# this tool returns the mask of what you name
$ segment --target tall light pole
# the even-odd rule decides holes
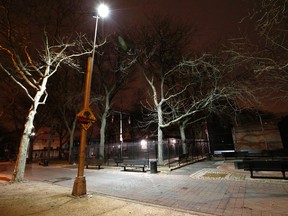
[[[98,26],[98,22],[99,18],[103,18],[109,15],[109,10],[107,6],[101,3],[97,9],[97,13],[94,18],[96,19],[93,45],[92,56],[88,57],[87,71],[86,78],[84,98],[84,102],[83,109],[77,116],[79,120],[82,124],[81,135],[79,155],[78,168],[78,172],[75,178],[73,188],[72,195],[76,196],[80,196],[86,194],[86,179],[84,175],[85,153],[85,149],[87,141],[87,130],[92,124],[95,120],[95,117],[91,111],[89,107],[90,100],[91,78],[92,80],[93,67],[95,52],[97,34]]]

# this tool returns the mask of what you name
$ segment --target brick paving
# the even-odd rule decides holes
[[[85,169],[85,173],[87,184],[87,189],[89,193],[93,193],[102,194],[148,203],[170,207],[178,209],[214,215],[253,216],[255,215],[260,216],[271,215],[273,216],[288,215],[288,181],[275,179],[249,179],[249,172],[239,172],[240,178],[229,177],[227,178],[207,178],[203,177],[204,173],[215,171],[221,173],[225,172],[230,173],[235,173],[235,170],[229,170],[226,163],[223,169],[219,169],[219,162],[211,161],[205,161],[186,166],[180,169],[169,172],[161,172],[154,174],[139,172],[125,172],[119,169],[121,168],[113,169],[106,167],[100,170]],[[76,172],[76,168],[67,168],[50,166],[45,168],[37,166],[27,170],[27,178],[33,180],[50,182],[59,185],[72,188]],[[242,175],[247,175],[244,179]],[[62,178],[62,182],[58,180]]]
[[[90,171],[94,174],[87,173],[87,180],[88,190],[94,192],[133,200],[176,208],[191,211],[204,213],[214,215],[268,215],[288,215],[288,185],[285,180],[264,180],[260,179],[252,180],[251,179],[239,180],[192,178],[188,175],[162,174],[154,174],[134,172],[116,172],[114,178],[112,174],[104,171],[100,172]]]

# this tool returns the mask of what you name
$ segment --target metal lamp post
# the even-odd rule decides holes
[[[93,70],[93,65],[95,53],[96,42],[98,25],[98,21],[100,17],[103,18],[109,15],[109,10],[107,6],[101,3],[97,9],[97,15],[93,18],[96,18],[95,27],[94,38],[93,45],[92,56],[88,57],[87,71],[85,87],[84,100],[83,110],[76,116],[83,121],[79,123],[82,123],[81,135],[80,146],[78,166],[78,172],[75,178],[73,188],[72,195],[76,196],[80,196],[86,194],[86,180],[84,174],[85,154],[85,150],[87,139],[87,130],[90,126],[95,120],[95,118],[89,107],[90,97],[91,82]]]
[[[129,115],[128,124],[130,124],[130,115],[128,113],[120,112],[119,111],[120,115],[120,125],[119,129],[120,129],[119,133],[120,137],[121,153],[121,160],[123,157],[123,114],[128,115]]]
[[[120,149],[120,157],[122,160],[123,148],[123,115],[127,115],[129,116],[128,123],[128,124],[132,123],[129,121],[131,121],[130,119],[130,115],[131,114],[120,111],[113,111],[113,113],[115,113],[119,114],[119,133]]]

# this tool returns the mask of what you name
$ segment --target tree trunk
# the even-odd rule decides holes
[[[158,164],[160,165],[164,165],[163,154],[163,132],[160,126],[161,124],[162,126],[163,122],[162,110],[161,106],[159,106],[157,107],[158,119]]]
[[[23,134],[21,140],[19,148],[19,150],[12,178],[11,180],[14,182],[22,182],[24,179],[24,175],[26,163],[27,153],[28,148],[30,139],[30,137],[33,127],[33,121],[36,113],[35,110],[32,104],[32,106],[29,112],[27,120],[25,125]]]
[[[54,131],[53,126],[50,128],[50,135],[48,144],[47,153],[47,159],[50,160],[51,154],[51,147],[53,140]]]
[[[59,152],[58,157],[60,159],[64,158],[63,157],[62,153],[63,154],[62,148],[63,142],[62,133],[62,129],[61,132],[59,134],[59,149],[58,154]]]
[[[160,165],[164,165],[163,154],[163,133],[161,128],[159,126],[158,128],[158,164]]]
[[[72,151],[74,140],[74,134],[76,126],[77,120],[76,115],[75,118],[73,122],[73,124],[71,130],[69,130],[70,134],[69,143],[69,162],[71,165],[72,161]],[[74,160],[73,162],[75,162]]]
[[[102,158],[100,157],[104,158],[105,150],[105,133],[107,121],[107,114],[108,113],[104,112],[101,119],[100,137],[100,142],[99,157]]]
[[[41,86],[41,88],[37,91],[30,109],[28,114],[21,140],[18,154],[14,170],[11,180],[13,182],[21,182],[24,180],[24,176],[26,164],[27,152],[29,145],[31,133],[34,127],[33,122],[34,122],[35,114],[36,116],[38,106],[43,95],[46,89],[46,85],[48,80],[48,76],[46,76],[45,78],[44,76]]]
[[[100,147],[99,156],[103,158],[104,158],[105,154],[105,138],[106,132],[107,118],[110,107],[110,95],[111,91],[109,91],[106,87],[105,89],[106,96],[105,99],[105,109],[103,114],[101,118],[100,138]]]
[[[185,130],[185,126],[184,125],[180,125],[179,127],[181,139],[182,144],[182,148],[183,154],[187,154],[186,138]]]

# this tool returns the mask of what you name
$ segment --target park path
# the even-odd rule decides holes
[[[85,173],[88,193],[102,194],[127,199],[185,210],[215,215],[231,215],[235,216],[240,215],[246,216],[253,215],[261,216],[268,215],[288,215],[288,187],[287,180],[273,180],[242,178],[243,174],[235,175],[226,175],[230,177],[225,179],[224,171],[218,170],[219,161],[215,162],[211,161],[206,161],[189,165],[180,169],[170,172],[161,172],[154,174],[139,172],[125,172],[118,168],[113,168],[105,167],[99,170],[89,169],[85,169]],[[72,188],[77,169],[69,166],[54,166],[44,167],[34,166],[26,171],[27,179],[31,180],[48,182],[59,185]],[[220,178],[211,178],[211,174],[219,174]]]

